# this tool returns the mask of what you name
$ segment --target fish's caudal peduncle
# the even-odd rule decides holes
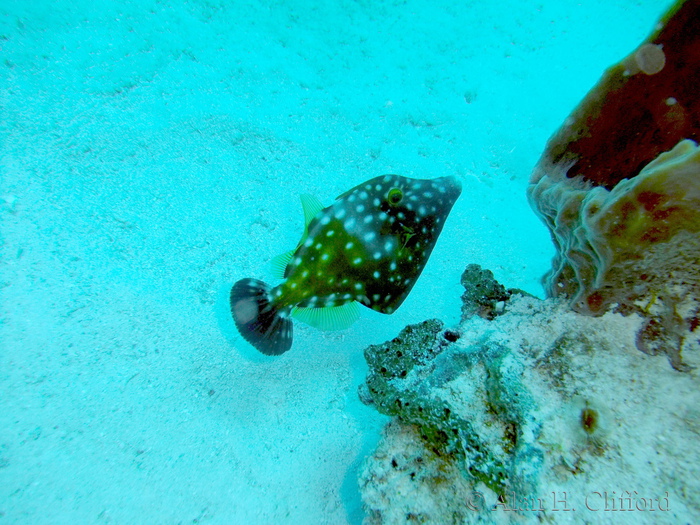
[[[233,286],[230,297],[232,313],[237,327],[242,336],[264,354],[278,355],[290,349],[292,342],[292,317],[324,330],[345,329],[358,318],[360,304],[382,313],[391,314],[402,304],[422,271],[442,230],[445,221],[461,192],[461,185],[455,177],[445,177],[429,180],[413,179],[396,175],[383,175],[361,184],[340,195],[332,205],[324,208],[314,197],[302,196],[306,226],[302,239],[295,249],[276,258],[272,263],[278,276],[286,280],[274,288],[252,278],[240,280]]]

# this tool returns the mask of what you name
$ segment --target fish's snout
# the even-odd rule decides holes
[[[446,176],[435,180],[435,182],[442,185],[446,189],[446,193],[452,201],[454,203],[461,194],[462,188],[462,184],[460,180],[455,176]]]
[[[461,194],[462,188],[462,184],[460,180],[455,176],[450,176],[446,177],[449,181],[453,189],[457,195]]]

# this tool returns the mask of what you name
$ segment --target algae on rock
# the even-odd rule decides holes
[[[395,340],[366,348],[370,372],[360,394],[364,402],[393,417],[376,452],[367,460],[359,481],[370,524],[407,523],[495,523],[515,521],[529,523],[556,518],[557,522],[598,521],[603,513],[592,509],[599,506],[594,492],[636,490],[638,501],[657,502],[668,493],[670,510],[621,516],[639,523],[700,519],[700,450],[696,406],[700,406],[700,381],[696,373],[678,373],[662,356],[650,356],[637,350],[634,339],[642,319],[609,313],[597,319],[572,312],[563,300],[542,300],[517,294],[510,296],[502,313],[491,320],[475,315],[463,320],[457,330],[448,330],[436,319],[405,328]],[[562,501],[577,512],[559,512]],[[697,345],[687,358],[698,361]]]

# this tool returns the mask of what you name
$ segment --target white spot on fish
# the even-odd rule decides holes
[[[379,207],[381,202],[378,198],[376,198],[373,200],[373,204],[375,207]]]
[[[317,243],[315,246],[315,250],[316,248],[317,250],[321,248],[322,248],[322,244],[321,243]]]
[[[348,250],[354,247],[354,243],[352,242],[348,242],[345,246],[346,249]]]
[[[357,213],[361,213],[364,212],[365,208],[365,206],[363,205],[358,205],[356,208]]]
[[[368,224],[373,221],[373,216],[371,215],[366,215],[363,221],[366,224]]]
[[[381,252],[376,252],[373,254],[373,258],[376,260],[377,260],[381,259],[382,255]]]
[[[365,200],[366,199],[368,198],[368,194],[366,191],[362,191],[359,195],[361,199]],[[371,189],[371,187],[370,185],[366,185],[367,189]],[[367,187],[368,186],[370,187]]]
[[[374,232],[369,232],[365,234],[363,238],[365,241],[369,242],[375,239],[376,235],[376,233]]]
[[[356,222],[355,218],[351,218],[346,221],[345,221],[344,225],[346,230],[350,230],[351,229],[355,226]]]
[[[381,275],[379,271],[374,271],[373,276],[376,279],[378,279],[380,276]]]
[[[362,263],[362,258],[358,257],[354,259],[353,262],[354,265],[358,265]]]
[[[346,214],[346,210],[343,208],[339,208],[335,213],[335,218],[340,220],[344,218]]]
[[[308,239],[304,242],[304,246],[306,247],[310,247],[313,243],[314,238],[306,238]]]
[[[384,248],[386,252],[390,252],[392,251],[394,246],[392,241],[391,240],[387,240],[385,243]]]
[[[333,230],[329,230],[326,234],[327,237],[332,237],[334,235],[335,231]]]
[[[390,270],[392,271],[396,270],[397,266],[396,262],[394,261],[393,260],[390,264]]]
[[[322,225],[326,225],[329,224],[330,220],[331,220],[329,216],[328,215],[324,215],[326,216],[322,217],[321,221],[320,221]]]
[[[321,257],[321,259],[325,261],[329,259],[329,255],[328,253],[324,253]]]
[[[356,283],[354,286],[354,287],[356,290],[360,290],[364,287],[363,286],[361,283]]]

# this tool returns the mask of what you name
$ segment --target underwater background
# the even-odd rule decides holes
[[[393,338],[403,326],[433,317],[454,325],[460,318],[460,274],[469,263],[491,268],[500,282],[543,297],[540,281],[554,252],[548,232],[527,204],[524,188],[547,140],[606,69],[631,51],[649,32],[670,3],[657,0],[580,1],[345,1],[35,2],[0,0],[0,205],[2,236],[0,351],[0,523],[360,523],[364,516],[357,484],[358,470],[389,419],[358,401],[357,389],[367,371],[362,349]],[[236,333],[226,299],[233,282],[247,276],[269,281],[269,259],[295,246],[304,227],[299,194],[308,192],[327,204],[350,187],[387,172],[421,179],[455,175],[464,187],[425,270],[403,306],[390,317],[363,308],[362,318],[346,331],[321,332],[297,322],[293,350],[278,358],[261,357]]]

